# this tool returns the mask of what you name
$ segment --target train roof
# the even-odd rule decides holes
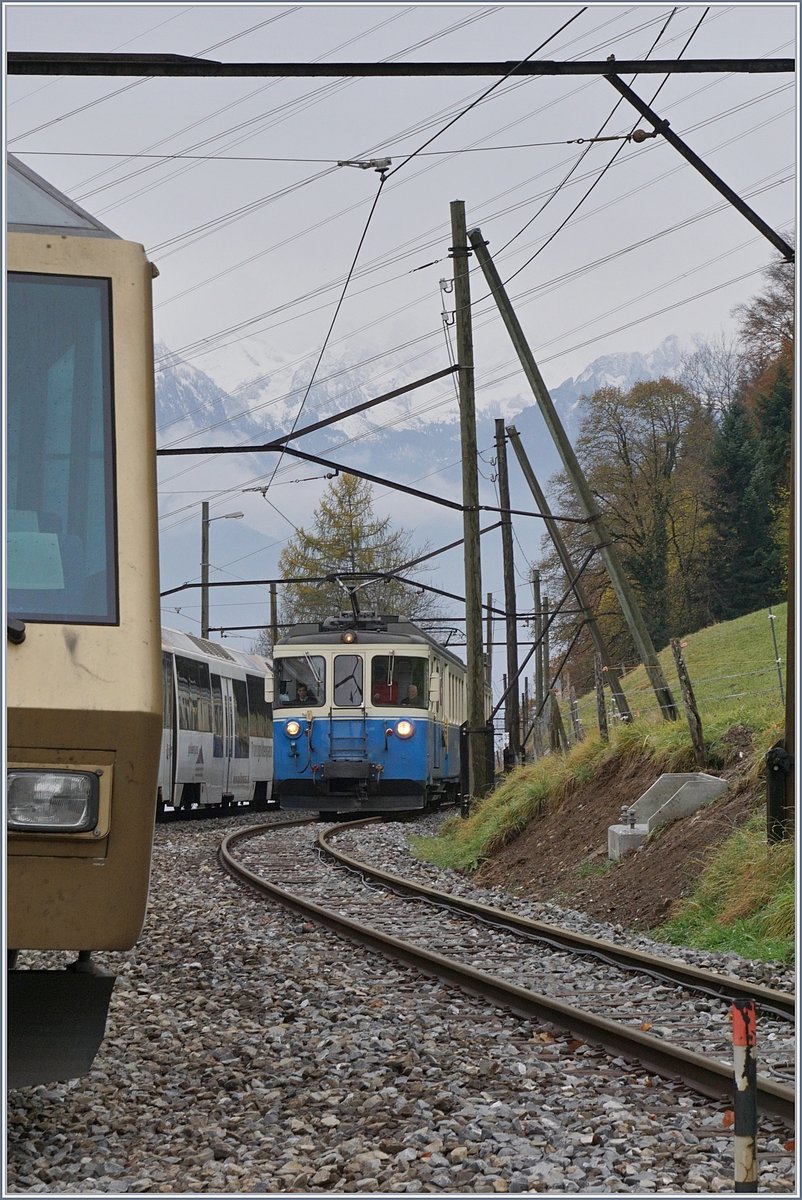
[[[60,235],[85,236],[119,239],[118,235],[32,170],[14,155],[7,153],[6,214],[8,231],[17,232],[50,232]]]
[[[231,649],[213,641],[184,632],[162,627],[162,648],[167,651],[203,656],[209,659],[216,658],[233,663],[253,671],[264,673],[272,669],[271,660],[258,654]]]
[[[361,615],[356,619],[349,613],[319,621],[294,624],[284,636],[277,641],[276,648],[306,645],[343,645],[343,633],[350,630],[356,632],[358,645],[376,646],[421,645],[433,649],[441,656],[448,660],[462,671],[466,669],[463,661],[429,634],[411,622],[394,615]]]

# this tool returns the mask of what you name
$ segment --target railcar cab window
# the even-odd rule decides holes
[[[304,655],[278,658],[275,663],[276,686],[275,693],[278,697],[278,704],[282,706],[318,707],[324,704],[326,687],[325,662],[322,656]]]
[[[111,285],[107,279],[10,273],[8,278],[7,531],[8,611],[30,621],[111,624],[117,623],[111,340]]]
[[[371,691],[372,702],[377,705],[402,706],[424,709],[428,707],[428,661],[423,658],[399,655],[380,655],[373,658],[371,676],[372,680]]]
[[[342,654],[334,656],[334,705],[348,707],[357,707],[362,705],[363,699],[363,673],[364,667],[362,655]]]

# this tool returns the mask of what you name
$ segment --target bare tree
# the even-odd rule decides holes
[[[795,265],[784,260],[774,260],[765,271],[766,282],[762,292],[748,302],[737,306],[732,312],[740,321],[740,334],[746,356],[750,364],[750,375],[755,376],[772,360],[787,352],[794,342],[794,323],[796,282]]]
[[[726,410],[743,387],[749,374],[749,365],[740,339],[722,333],[708,341],[694,338],[694,350],[683,357],[677,379],[680,383],[698,397],[708,413],[717,416]]]

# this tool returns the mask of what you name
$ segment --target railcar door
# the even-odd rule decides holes
[[[250,774],[250,729],[247,685],[244,678],[233,678],[229,681],[231,692],[229,710],[231,720],[233,749],[229,764],[229,773],[227,791],[237,803],[248,803],[253,795]]]
[[[158,784],[161,804],[172,806],[174,802],[175,790],[175,745],[176,707],[173,654],[162,652],[163,715],[163,725],[160,755]]]
[[[228,744],[226,712],[227,708],[224,687],[231,682],[212,671],[211,677],[213,745],[212,761],[209,765],[208,776],[210,794],[214,795],[216,804],[227,791],[228,763],[230,752],[227,748]]]

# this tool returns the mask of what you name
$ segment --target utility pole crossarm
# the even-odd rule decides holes
[[[132,54],[22,51],[7,53],[8,75],[50,75],[172,77],[330,77],[353,78],[379,77],[390,78],[456,76],[525,76],[604,75],[610,72],[610,60],[571,61],[533,60],[426,62],[223,62],[175,54]],[[622,60],[615,62],[615,69],[623,74],[774,73],[794,73],[794,59],[715,58],[717,59]]]

